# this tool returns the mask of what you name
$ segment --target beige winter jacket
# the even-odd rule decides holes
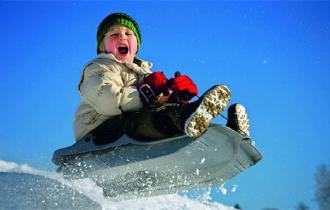
[[[139,96],[138,90],[135,88],[135,84],[142,81],[145,75],[151,73],[152,64],[148,62],[140,60],[137,60],[133,63],[128,63],[118,60],[111,54],[101,53],[93,60],[85,66],[79,85],[79,90],[81,98],[81,103],[76,111],[74,125],[75,137],[77,141],[83,137],[88,133],[108,119],[116,115],[120,115],[124,111],[131,111],[140,109],[143,106]]]

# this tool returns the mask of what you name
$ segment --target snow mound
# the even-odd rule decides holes
[[[211,210],[235,210],[235,208],[226,206],[220,203],[212,202],[210,200],[210,192],[207,192],[202,195],[202,199],[197,200],[176,194],[158,196],[115,202],[105,198],[103,195],[103,190],[90,179],[70,180],[66,180],[59,174],[55,172],[41,170],[33,168],[26,164],[17,164],[17,163],[0,160],[0,170],[3,174],[16,173],[21,176],[28,174],[30,175],[34,175],[35,179],[24,179],[28,182],[38,180],[38,184],[43,183],[39,180],[47,179],[55,182],[62,186],[57,188],[60,190],[66,190],[66,193],[61,192],[63,195],[71,193],[72,195],[72,191],[79,192],[75,194],[80,194],[91,200],[91,202],[97,203],[101,209],[110,210],[119,210],[123,209],[131,210],[135,209],[148,210],[163,210],[167,209],[176,210],[188,210],[192,209]],[[27,183],[15,183],[14,184],[19,185],[20,189],[25,185],[30,187],[28,190],[33,191],[33,189],[29,189],[35,184]],[[45,181],[44,189],[49,188],[48,184]],[[75,200],[74,196],[71,200]],[[43,203],[43,207],[45,207],[45,203]],[[75,201],[77,202],[78,195]],[[23,202],[21,199],[19,202]],[[62,203],[59,200],[58,203]],[[70,192],[67,190],[70,189]]]

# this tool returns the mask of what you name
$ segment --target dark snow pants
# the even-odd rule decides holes
[[[158,108],[145,108],[139,111],[133,112],[125,112],[124,114],[116,116],[106,121],[91,132],[95,143],[98,144],[105,144],[110,143],[120,138],[124,134],[125,134],[134,139],[141,141],[150,141],[182,135],[185,121],[197,107],[197,102],[193,102],[187,106],[183,106],[178,104],[168,104]]]

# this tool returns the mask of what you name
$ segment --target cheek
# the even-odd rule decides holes
[[[115,41],[114,41],[110,39],[106,39],[105,41],[104,39],[104,43],[106,51],[109,52],[114,53],[116,50],[116,46]]]
[[[137,42],[136,38],[132,38],[128,40],[130,45],[131,51],[132,52],[135,54],[137,51]]]

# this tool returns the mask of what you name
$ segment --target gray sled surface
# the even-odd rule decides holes
[[[229,128],[219,125],[215,125],[210,127],[205,134],[197,139],[192,139],[186,136],[182,136],[151,142],[139,142],[124,135],[114,143],[105,145],[96,145],[91,141],[80,141],[69,147],[55,151],[53,158],[53,162],[59,166],[58,171],[62,173],[66,177],[72,179],[87,178],[91,178],[100,186],[104,189],[104,194],[116,200],[173,193],[194,189],[203,188],[215,185],[219,185],[237,175],[249,167],[257,163],[262,157],[261,153],[251,144],[251,139],[243,137]]]

